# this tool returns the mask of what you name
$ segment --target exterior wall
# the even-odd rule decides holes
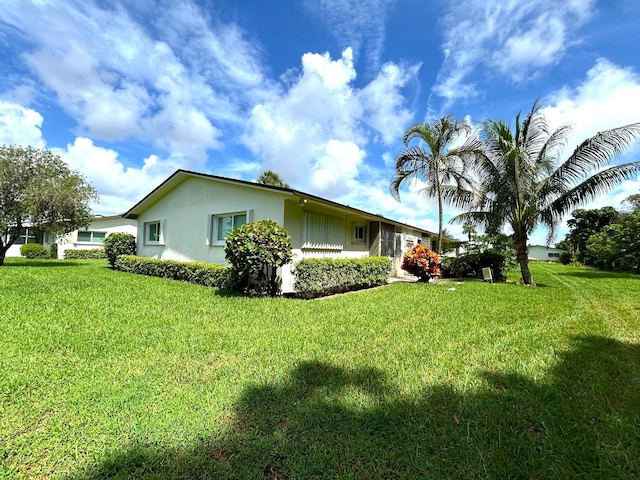
[[[565,250],[552,247],[548,247],[539,245],[531,245],[528,249],[528,256],[529,260],[548,261],[559,262],[559,255],[566,252]]]
[[[252,211],[252,221],[271,219],[282,225],[284,221],[283,199],[287,194],[280,194],[248,186],[244,186],[220,181],[191,177],[186,180],[143,212],[138,219],[138,255],[146,257],[188,261],[199,261],[223,265],[226,264],[224,246],[211,241],[211,215],[248,211]],[[162,222],[162,236],[158,245],[150,244],[145,237],[145,222]]]
[[[369,256],[369,244],[370,232],[367,218],[342,210],[315,203],[300,203],[300,199],[296,198],[285,201],[284,214],[284,227],[289,233],[292,240],[293,262],[283,267],[281,272],[282,278],[282,289],[284,293],[293,292],[294,275],[292,271],[295,267],[295,263],[306,258],[360,258]],[[305,212],[327,215],[341,220],[344,228],[342,242],[343,249],[327,248],[312,248],[304,246],[304,216]],[[356,225],[364,225],[366,229],[366,237],[364,241],[355,241],[354,234]]]
[[[137,224],[137,220],[133,219],[128,219],[118,216],[111,217],[95,218],[84,231],[105,232],[107,237],[109,233],[119,232],[128,233],[136,237],[138,231]],[[81,241],[78,240],[78,229],[65,235],[58,239],[58,258],[63,259],[66,250],[84,250],[102,248],[102,243]]]
[[[6,257],[21,257],[20,250],[23,244],[23,243],[19,244],[14,244],[10,246],[6,253]],[[42,241],[36,242],[43,245],[48,249],[50,244],[53,242],[54,238],[51,234],[43,233],[42,236]],[[33,243],[32,241],[28,243]]]

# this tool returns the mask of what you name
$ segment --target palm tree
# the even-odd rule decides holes
[[[603,169],[615,156],[623,151],[640,133],[640,122],[601,132],[581,143],[569,157],[558,166],[558,160],[571,128],[563,126],[551,133],[537,101],[522,122],[518,113],[513,131],[504,121],[485,121],[481,127],[481,137],[486,155],[476,157],[475,169],[478,174],[479,191],[458,196],[455,204],[460,207],[466,207],[471,210],[451,220],[458,223],[470,222],[491,234],[498,232],[506,225],[512,230],[512,237],[524,284],[536,285],[528,267],[528,237],[539,224],[548,227],[547,243],[552,242],[557,226],[564,216],[581,204],[593,200],[640,171],[640,161],[627,163]]]
[[[435,249],[437,253],[441,253],[443,230],[443,202],[453,197],[457,190],[473,188],[472,183],[468,180],[466,166],[468,159],[480,154],[480,142],[468,123],[459,121],[448,115],[431,123],[425,122],[411,126],[405,133],[403,139],[405,147],[395,159],[395,174],[390,183],[391,192],[396,200],[400,199],[399,189],[401,184],[407,180],[420,179],[426,182],[426,187],[419,192],[438,201],[438,214],[439,222],[437,243]],[[459,147],[449,148],[450,144],[466,136],[465,142]],[[424,143],[417,146],[409,146],[410,141],[416,138]]]
[[[477,231],[474,225],[470,222],[467,222],[463,224],[462,233],[467,235],[468,236],[468,240],[470,243],[473,237],[474,239],[477,232]]]
[[[257,178],[256,182],[260,184],[273,186],[285,188],[289,188],[289,186],[280,176],[280,175],[275,172],[270,170],[266,170]]]

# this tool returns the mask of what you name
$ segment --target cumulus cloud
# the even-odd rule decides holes
[[[640,121],[640,114],[629,105],[640,105],[640,74],[634,70],[616,65],[605,59],[599,59],[587,73],[585,80],[575,87],[566,86],[551,94],[544,100],[547,105],[543,110],[552,130],[564,124],[570,124],[573,130],[565,151],[567,156],[584,140],[591,137],[600,131],[617,127]],[[603,197],[593,204],[597,207],[608,205],[617,207],[623,199],[634,193],[638,193],[638,184],[640,179],[624,183],[608,195]],[[640,141],[636,140],[624,154],[614,160],[614,164],[640,160]]]
[[[156,154],[144,159],[142,167],[126,167],[119,157],[119,153],[114,150],[94,145],[93,140],[79,136],[72,144],[68,144],[65,148],[55,148],[51,150],[65,160],[71,168],[81,172],[100,194],[100,203],[93,206],[95,212],[102,214],[118,214],[122,213],[167,178],[178,167],[178,163],[172,159],[160,159]]]
[[[247,105],[263,97],[270,84],[264,79],[258,50],[244,38],[244,34],[237,26],[216,23],[193,2],[160,2],[152,24],[143,24],[136,20],[145,6],[138,2],[127,2],[108,8],[92,1],[74,2],[27,2],[10,0],[0,12],[0,22],[20,33],[24,47],[22,57],[43,88],[55,93],[62,108],[78,122],[79,132],[92,138],[114,142],[130,139],[144,142],[194,162],[191,167],[202,165],[210,149],[222,147],[222,124],[242,124]]]
[[[319,195],[339,196],[349,188],[349,181],[357,179],[369,142],[389,143],[397,140],[412,116],[405,106],[399,91],[417,71],[418,67],[403,68],[394,64],[385,65],[377,77],[361,89],[354,88],[353,81],[356,77],[352,50],[348,48],[335,60],[328,54],[305,53],[302,58],[302,70],[296,75],[290,71],[287,77],[287,87],[253,108],[249,120],[249,127],[243,138],[247,147],[263,160],[265,167],[277,171],[289,182],[301,188],[309,187]]]
[[[44,147],[45,143],[41,135],[41,129],[43,121],[42,115],[34,110],[15,103],[0,101],[0,145],[11,145],[32,146],[38,148]]]
[[[481,95],[481,87],[469,79],[472,73],[481,68],[489,75],[502,75],[514,82],[521,82],[536,75],[540,70],[557,64],[571,47],[580,41],[574,36],[577,29],[590,19],[593,13],[594,0],[579,0],[563,2],[549,2],[545,0],[534,0],[527,2],[492,0],[472,0],[462,3],[450,3],[447,11],[442,20],[445,38],[442,46],[445,58],[433,91],[450,105],[456,101]]]

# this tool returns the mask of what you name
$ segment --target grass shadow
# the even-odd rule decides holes
[[[9,267],[67,267],[78,266],[79,263],[71,260],[67,260],[35,259],[29,260],[21,259],[17,262],[9,262],[5,261],[4,265],[0,268]]]
[[[483,372],[481,387],[462,392],[446,384],[427,386],[420,395],[408,396],[381,371],[370,367],[343,368],[317,361],[300,362],[284,380],[248,386],[234,405],[235,413],[226,424],[211,425],[209,437],[192,440],[184,449],[140,442],[88,466],[71,478],[78,480],[128,478],[209,478],[268,479],[325,478],[639,478],[640,467],[640,347],[601,337],[577,337],[571,350],[561,354],[556,367],[542,380],[533,380],[513,373]]]
[[[578,278],[583,278],[595,280],[608,278],[619,279],[640,279],[640,275],[637,275],[629,273],[595,269],[595,268],[586,270],[582,268],[579,270],[575,270],[567,269],[564,271],[556,273],[560,276],[570,276]]]

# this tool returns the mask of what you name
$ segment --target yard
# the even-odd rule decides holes
[[[290,479],[327,478],[640,478],[640,277],[551,264],[532,265],[538,288],[467,281],[462,284],[399,284],[318,300],[248,299],[189,284],[110,271],[104,261],[30,261],[10,258],[0,272],[0,478],[193,478]]]

